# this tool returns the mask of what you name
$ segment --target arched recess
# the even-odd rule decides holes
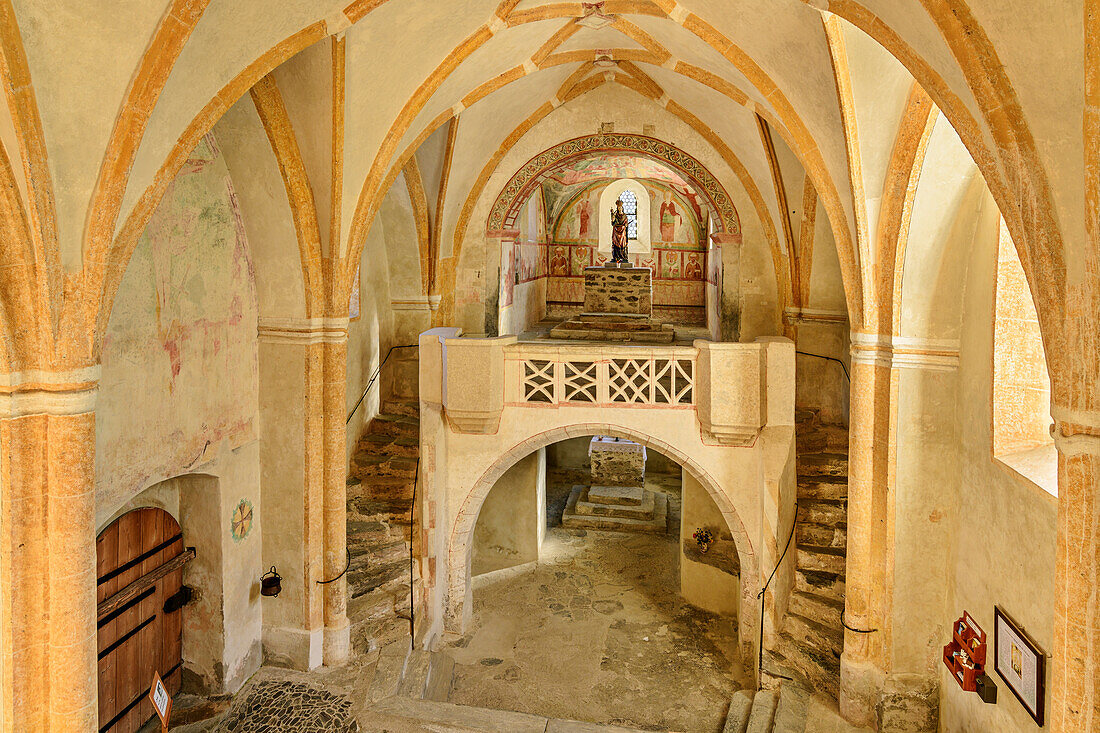
[[[650,211],[650,197],[648,192],[641,184],[631,179],[620,179],[609,183],[601,194],[598,213],[599,252],[611,253],[611,226],[609,210],[614,208],[615,202],[623,192],[629,190],[635,195],[637,203],[637,239],[630,242],[629,248],[632,253],[647,253],[651,252]]]
[[[522,205],[536,185],[552,170],[579,158],[608,153],[625,153],[639,156],[668,166],[684,176],[709,202],[718,215],[717,222],[722,232],[739,236],[741,232],[740,219],[729,195],[714,175],[701,163],[688,153],[662,140],[641,135],[623,134],[597,134],[568,140],[544,151],[530,160],[515,173],[497,196],[491,208],[486,227],[489,232],[513,228]]]
[[[676,461],[704,487],[723,515],[737,549],[741,567],[740,585],[741,593],[738,616],[738,632],[743,659],[755,660],[759,619],[756,595],[760,584],[757,559],[751,540],[740,517],[729,498],[706,468],[677,448],[646,433],[619,425],[603,425],[597,430],[584,425],[571,425],[557,427],[535,435],[501,454],[496,460],[466,492],[455,518],[446,550],[449,573],[446,596],[443,600],[445,629],[457,631],[464,627],[472,613],[471,566],[474,528],[486,497],[499,478],[520,460],[531,453],[556,442],[585,435],[604,435],[631,440],[661,453]]]

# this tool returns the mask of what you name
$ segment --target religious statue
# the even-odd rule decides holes
[[[611,219],[612,233],[611,237],[612,253],[612,263],[628,263],[627,254],[627,237],[628,219],[623,207],[622,199],[617,199],[615,209],[611,211]]]

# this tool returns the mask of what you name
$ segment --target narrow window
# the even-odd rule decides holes
[[[627,233],[628,240],[637,240],[637,199],[635,194],[629,190],[624,190],[619,197],[623,202],[623,209],[628,218]]]
[[[1055,454],[1050,433],[1050,384],[1036,310],[1014,243],[1002,218],[999,233],[994,308],[993,403],[993,454],[1049,491],[1056,494]]]

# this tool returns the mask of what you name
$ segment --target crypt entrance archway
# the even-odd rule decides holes
[[[752,684],[753,656],[741,653],[739,617],[753,614],[756,603],[740,608],[736,568],[717,589],[714,566],[701,566],[682,549],[685,536],[691,544],[691,529],[682,523],[690,491],[692,522],[700,521],[702,504],[708,505],[707,520],[715,519],[717,505],[693,474],[653,440],[646,449],[645,493],[657,504],[660,530],[640,519],[634,532],[613,526],[616,520],[576,524],[576,484],[592,482],[587,459],[591,434],[561,436],[510,463],[481,501],[470,540],[468,563],[470,618],[459,641],[443,650],[455,662],[455,681],[450,702],[601,723],[685,729],[722,723],[730,695]],[[725,516],[718,514],[717,525],[705,522],[718,536],[728,537]],[[676,712],[662,702],[667,694],[685,701]],[[710,601],[724,594],[728,606],[718,609]],[[618,690],[614,695],[599,694],[599,689]],[[563,509],[572,517],[562,523]]]
[[[757,553],[729,494],[705,468],[683,451],[644,432],[619,425],[607,424],[597,430],[585,425],[560,426],[538,434],[501,454],[466,493],[457,514],[447,548],[450,573],[445,602],[444,627],[449,631],[461,633],[472,616],[472,554],[474,529],[486,498],[498,480],[520,460],[545,447],[573,437],[602,435],[627,439],[659,452],[677,463],[703,488],[720,512],[735,546],[740,568],[740,594],[737,617],[739,646],[743,660],[755,660],[760,616],[759,604],[756,598],[760,583]]]

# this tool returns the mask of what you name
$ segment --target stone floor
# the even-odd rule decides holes
[[[646,487],[670,495],[670,534],[661,536],[552,527],[548,532],[538,566],[524,573],[476,583],[472,631],[445,649],[456,661],[452,702],[564,718],[658,730],[721,731],[732,692],[746,684],[737,645],[735,619],[719,617],[688,605],[679,597],[679,476],[649,476]],[[547,489],[552,518],[560,514],[560,496],[567,487],[552,476]]]
[[[173,733],[319,733],[323,731],[405,733],[470,733],[474,731],[592,733],[592,728],[569,719],[628,726],[630,730],[721,731],[732,693],[746,683],[737,650],[734,622],[690,607],[679,598],[676,538],[680,509],[679,476],[649,476],[646,487],[669,495],[670,536],[636,535],[560,528],[560,515],[576,475],[567,471],[551,473],[548,483],[548,531],[544,556],[535,570],[479,579],[474,588],[475,619],[470,633],[445,648],[456,660],[454,686],[448,704],[391,697],[372,705],[370,695],[380,652],[356,653],[347,666],[306,673],[266,666],[259,670],[232,699],[176,696]],[[805,733],[854,733],[827,700],[811,699]],[[142,733],[159,729],[151,723]]]

